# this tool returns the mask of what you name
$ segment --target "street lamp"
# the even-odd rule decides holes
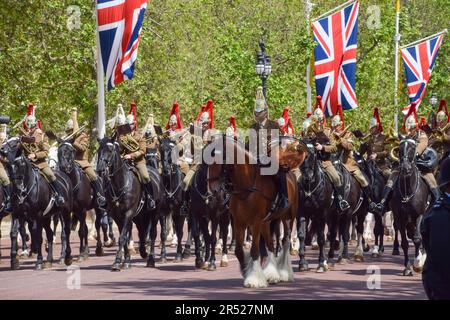
[[[432,106],[432,107],[434,111],[435,105],[436,105],[438,101],[436,93],[433,93],[430,99],[430,101],[429,101]]]
[[[265,49],[265,45],[263,39],[259,39],[259,46],[261,50],[261,52],[256,53],[256,72],[260,77],[262,82],[263,94],[267,102],[266,93],[266,82],[272,71],[272,67],[270,63],[270,58],[266,53]]]

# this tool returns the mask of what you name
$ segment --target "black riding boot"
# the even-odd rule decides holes
[[[393,189],[391,187],[385,186],[385,188],[384,188],[381,201],[376,206],[377,209],[382,215],[385,210],[385,206],[388,199]]]
[[[59,206],[60,206],[64,205],[65,201],[63,197],[62,196],[62,192],[60,188],[60,185],[55,181],[50,182],[50,185],[52,189],[55,194],[56,205]]]
[[[344,199],[345,193],[345,189],[343,185],[341,186],[335,186],[335,192],[337,196],[338,202],[338,206],[341,211],[344,211],[350,208],[350,206],[347,200]]]
[[[151,182],[147,182],[149,183],[144,184],[144,188],[146,193],[147,193],[147,204],[148,208],[152,210],[155,209],[156,205],[154,199],[152,198],[153,192],[152,184]]]
[[[278,207],[282,209],[284,209],[289,207],[288,194],[286,177],[286,173],[282,171],[280,171],[277,175],[277,179],[279,192],[280,198],[278,202]]]
[[[438,188],[431,188],[430,190],[432,194],[433,197],[433,201],[432,206],[439,198],[440,200],[441,194],[440,189]]]
[[[105,198],[103,190],[102,185],[99,179],[93,181],[91,181],[91,185],[94,191],[94,192],[96,199],[97,202],[100,208],[101,209],[105,210],[106,204],[106,198]]]
[[[376,204],[373,202],[372,198],[372,194],[370,186],[365,186],[367,187],[362,187],[362,190],[365,197],[368,200],[369,204],[369,209],[372,210],[375,208],[376,208]]]
[[[188,192],[187,190],[182,192],[182,204],[180,208],[180,215],[183,216],[188,216],[189,211],[188,206]]]
[[[5,195],[6,195],[4,212],[9,213],[13,212],[12,211],[11,197],[12,191],[12,186],[13,185],[9,184],[5,186],[4,185]]]

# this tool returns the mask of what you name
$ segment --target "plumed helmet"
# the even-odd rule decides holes
[[[65,127],[65,131],[68,131],[73,130],[74,126],[74,123],[72,119],[69,119],[66,123]]]
[[[25,120],[25,124],[27,128],[33,128],[37,125],[37,121],[35,116],[33,115],[28,115]]]
[[[266,102],[265,98],[263,94],[263,89],[260,85],[260,87],[258,87],[256,93],[255,106],[254,111],[259,113],[260,112],[266,111],[268,110],[268,106]]]
[[[126,120],[127,124],[132,125],[136,124],[135,123],[135,119],[133,114],[128,114],[126,118]]]
[[[285,119],[282,117],[280,118],[279,118],[277,122],[279,123],[277,124],[281,127],[284,127],[286,123]]]
[[[332,122],[332,127],[336,127],[340,125],[342,125],[342,120],[340,116],[341,115],[335,115],[334,117],[333,115]]]
[[[235,132],[233,127],[232,126],[228,126],[226,130],[226,136],[230,137],[234,137],[235,136]]]
[[[200,119],[200,123],[203,124],[209,122],[210,122],[211,118],[210,120],[209,112],[206,112],[206,111],[202,113]]]
[[[308,118],[307,119],[303,121],[302,126],[302,131],[305,132],[307,131],[310,126],[312,122],[311,118],[310,117]]]
[[[369,125],[369,129],[374,128],[372,127],[377,127],[378,125],[377,119],[375,118],[371,118]]]
[[[406,130],[411,130],[417,127],[417,121],[414,115],[410,115],[406,120],[405,125]]]
[[[450,157],[448,157],[444,160],[443,160],[440,166],[439,186],[442,187],[443,187],[449,184],[450,182]]]
[[[176,125],[177,123],[177,118],[176,114],[172,114],[174,115],[171,115],[169,121],[169,125]]]
[[[125,116],[126,115],[120,114],[117,117],[117,125],[120,126],[125,125],[127,122],[127,120]]]
[[[1,124],[0,125],[0,141],[5,141],[7,138],[7,124],[3,124],[5,123]]]
[[[448,120],[447,114],[443,111],[439,111],[436,116],[437,123],[438,122],[444,122]]]
[[[319,120],[323,120],[324,119],[324,115],[323,111],[319,108],[316,108],[314,112],[314,116]]]

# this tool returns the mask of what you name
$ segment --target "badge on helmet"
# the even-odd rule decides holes
[[[268,109],[268,106],[265,98],[263,93],[263,89],[261,86],[257,88],[256,95],[254,112],[258,113],[269,110]]]

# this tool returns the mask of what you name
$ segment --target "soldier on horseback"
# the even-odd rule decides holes
[[[10,180],[2,162],[6,160],[0,154],[0,183],[3,187],[3,189],[5,192],[5,206],[3,210],[7,213],[11,213],[12,211],[11,199],[12,187]],[[2,145],[8,139],[7,132],[7,125],[6,123],[2,123],[1,125],[0,123],[0,145]]]
[[[25,120],[23,130],[20,137],[20,142],[25,155],[41,172],[49,183],[55,195],[55,199],[57,206],[62,206],[65,202],[64,198],[61,196],[62,192],[60,189],[60,185],[56,182],[56,177],[46,160],[47,159],[50,147],[48,142],[48,138],[42,130],[40,125],[35,116],[34,107],[31,103],[28,107],[28,111]]]
[[[385,134],[383,134],[383,128],[380,120],[378,108],[375,108],[373,117],[371,119],[369,126],[369,133],[368,140],[362,143],[360,147],[360,152],[361,156],[366,154],[370,160],[374,161],[377,167],[382,173],[384,178],[387,180],[391,173],[391,171],[388,160],[387,161],[388,153],[386,139],[387,138]]]
[[[145,159],[146,145],[146,141],[143,135],[142,136],[137,127],[137,115],[136,104],[132,103],[130,111],[126,118],[123,109],[119,104],[117,120],[118,127],[117,128],[117,140],[119,144],[122,157],[126,160],[130,161],[132,165],[136,168],[141,184],[142,184],[147,195],[148,202],[147,203],[150,209],[155,209],[155,202],[152,196],[153,193],[152,186],[149,174],[147,170]]]
[[[259,140],[259,130],[266,130],[266,141],[262,141],[263,143],[258,143],[258,148],[260,144],[265,146],[266,150],[258,150],[258,161],[260,161],[262,155],[267,155],[267,150],[269,150],[269,145],[272,141],[271,136],[271,130],[280,130],[280,125],[275,121],[268,119],[268,106],[264,96],[262,87],[258,87],[256,95],[255,107],[254,112],[254,116],[255,122],[250,128],[256,131]],[[278,172],[275,176],[276,181],[278,186],[279,193],[278,194],[279,198],[277,202],[277,206],[282,209],[288,208],[289,206],[286,175],[285,169],[279,168]]]
[[[309,127],[308,125],[307,135],[313,135],[317,138],[315,148],[318,152],[318,158],[320,159],[320,163],[325,172],[330,179],[333,185],[335,193],[337,196],[339,208],[343,211],[348,209],[350,207],[348,202],[344,198],[344,188],[341,178],[331,160],[331,155],[337,152],[337,147],[335,143],[335,139],[332,138],[332,133],[331,129],[326,127],[326,121],[321,97],[317,96],[316,108],[313,117],[313,122]]]
[[[106,204],[106,200],[104,194],[101,182],[97,174],[89,161],[88,156],[89,143],[90,137],[88,133],[84,130],[80,130],[78,123],[77,114],[76,108],[73,108],[71,118],[66,123],[65,129],[65,133],[69,136],[73,135],[73,146],[75,150],[75,161],[80,167],[88,178],[93,189],[98,204],[101,209],[105,209]]]
[[[429,140],[425,132],[420,129],[416,112],[416,104],[412,103],[408,113],[405,119],[404,129],[407,131],[407,138],[414,140],[416,143],[416,158],[420,157],[424,152],[428,145]],[[384,189],[381,202],[377,204],[377,208],[380,212],[384,211],[385,204],[391,193],[397,180],[399,173],[399,169],[394,169],[391,174]],[[432,171],[430,170],[422,170],[421,173],[432,194],[435,201],[440,198],[440,192],[436,180]]]
[[[439,154],[439,159],[443,159],[450,156],[450,115],[448,111],[447,106],[445,99],[442,99],[436,117],[436,122],[433,129],[434,129],[430,140],[430,146],[436,149]]]

